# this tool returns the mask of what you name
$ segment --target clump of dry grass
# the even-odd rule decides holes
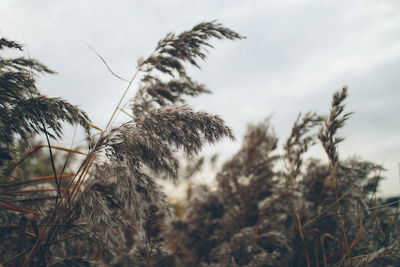
[[[178,237],[173,239],[174,254],[177,266],[362,266],[398,266],[400,259],[396,253],[399,248],[398,240],[399,230],[390,226],[397,222],[398,211],[383,205],[381,200],[374,197],[380,178],[381,166],[355,158],[343,160],[339,157],[338,144],[344,139],[337,137],[337,133],[349,117],[350,113],[344,113],[344,103],[348,90],[344,88],[334,94],[329,116],[320,116],[314,113],[300,115],[294,124],[290,135],[284,144],[282,154],[277,151],[278,141],[267,121],[249,127],[242,147],[239,152],[223,165],[221,170],[217,175],[218,186],[215,191],[195,190],[182,217],[172,223],[171,236]],[[328,157],[328,164],[316,159],[310,159],[304,163],[304,155],[310,146],[315,145],[318,138]]]
[[[5,265],[35,266],[72,264],[86,266],[92,264],[163,266],[174,265],[164,237],[165,220],[171,214],[165,196],[156,182],[157,177],[177,178],[179,166],[176,151],[181,150],[188,156],[195,156],[205,143],[214,143],[225,137],[234,139],[231,131],[218,116],[194,111],[184,103],[183,96],[196,96],[210,91],[192,79],[187,73],[185,63],[199,67],[197,60],[206,58],[206,47],[212,47],[209,42],[212,38],[236,40],[244,37],[215,22],[204,22],[179,35],[169,34],[159,42],[154,52],[147,59],[139,61],[137,70],[104,130],[99,135],[89,136],[91,124],[85,113],[61,99],[51,99],[39,94],[31,73],[36,72],[54,73],[46,67],[33,59],[1,59],[0,88],[3,96],[0,100],[1,115],[1,159],[7,163],[1,176],[4,190],[0,191],[2,228],[12,230],[0,233],[6,242],[2,242],[0,262]],[[14,181],[14,170],[27,158],[31,157],[34,153],[27,153],[13,163],[11,150],[17,139],[27,140],[34,133],[44,133],[48,144],[53,184],[47,184],[48,189],[40,189],[35,182],[41,179],[26,179],[22,182]],[[61,136],[63,122],[83,125],[91,142],[86,152],[64,148],[69,154],[80,153],[85,155],[79,168],[71,175],[64,175],[67,167],[67,160],[61,170],[57,170],[50,139]],[[112,122],[127,92],[140,76],[138,92],[132,102],[132,120],[112,128]],[[22,49],[21,45],[1,38],[0,47]],[[31,194],[35,201],[29,201],[28,205],[17,204],[21,194]],[[8,188],[13,188],[17,196],[10,195]],[[38,200],[41,193],[44,199]],[[24,190],[29,186],[33,190]]]
[[[213,21],[202,23],[178,35],[171,33],[161,40],[148,58],[139,60],[137,69],[104,130],[92,125],[86,114],[78,108],[61,99],[42,96],[35,85],[34,74],[54,72],[36,60],[21,58],[0,58],[0,236],[0,263],[5,266],[304,266],[395,266],[400,264],[397,222],[398,212],[375,197],[383,167],[357,158],[340,159],[338,145],[343,139],[336,135],[351,113],[344,113],[347,88],[334,94],[330,112],[327,117],[312,113],[300,114],[283,146],[283,153],[278,152],[279,143],[268,120],[249,126],[242,148],[224,164],[216,176],[217,189],[212,191],[203,186],[190,189],[189,198],[178,218],[174,218],[166,197],[156,179],[171,179],[178,182],[180,162],[177,151],[192,159],[206,143],[214,143],[224,138],[234,139],[231,129],[216,115],[195,111],[185,103],[185,96],[195,96],[210,92],[205,86],[194,81],[188,74],[186,65],[199,66],[199,60],[204,60],[212,39],[243,39],[241,35]],[[61,138],[63,122],[82,126],[88,134],[89,147],[79,149],[56,147],[51,144],[53,138]],[[128,91],[135,83],[139,89],[131,102],[131,120],[115,127],[112,123]],[[319,139],[327,155],[328,163],[314,159],[304,160],[306,151]],[[27,145],[38,132],[46,137],[47,145],[33,145],[27,150]],[[24,49],[18,43],[0,38],[0,49]],[[37,169],[35,175],[25,166],[38,164],[47,161],[46,168]],[[192,168],[187,168],[184,176],[189,176],[200,168],[203,161],[199,160]],[[69,165],[74,155],[81,155],[79,168]],[[66,154],[60,165],[56,150]],[[101,132],[90,136],[91,128]]]

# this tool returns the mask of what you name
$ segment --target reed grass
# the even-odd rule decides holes
[[[398,221],[398,211],[383,200],[375,197],[383,168],[379,165],[356,158],[341,159],[338,144],[344,139],[337,136],[338,131],[344,126],[351,113],[345,113],[345,102],[347,95],[347,87],[333,94],[330,112],[327,116],[319,115],[311,112],[298,116],[287,139],[283,144],[282,153],[278,149],[278,141],[267,119],[257,125],[250,125],[241,149],[229,160],[223,166],[216,176],[218,184],[215,190],[194,189],[182,215],[173,221],[170,236],[177,266],[269,266],[397,266],[400,262],[400,257],[394,253],[399,247],[399,228],[393,227]],[[317,145],[318,139],[327,156],[327,160],[305,158],[305,154],[311,146]]]
[[[35,75],[55,73],[38,61],[30,58],[0,58],[0,265],[5,266],[280,266],[395,266],[400,265],[399,246],[398,211],[389,204],[375,197],[383,167],[357,158],[341,159],[338,145],[343,139],[337,135],[352,113],[344,113],[347,88],[334,93],[329,114],[324,116],[312,112],[300,114],[283,146],[283,152],[277,151],[280,144],[268,120],[249,126],[242,147],[216,174],[217,188],[213,190],[190,183],[186,203],[174,205],[180,212],[175,216],[167,197],[157,181],[164,178],[177,182],[188,178],[201,169],[205,158],[200,158],[181,172],[182,156],[192,161],[206,143],[214,144],[223,138],[234,140],[232,131],[219,116],[193,110],[185,101],[186,96],[195,97],[212,91],[191,78],[187,70],[188,66],[200,67],[199,61],[205,60],[213,39],[241,40],[245,37],[214,21],[201,23],[180,34],[169,33],[159,42],[149,57],[139,59],[137,68],[131,79],[127,80],[114,73],[101,55],[91,46],[85,43],[103,62],[112,75],[128,83],[104,129],[97,127],[82,110],[61,99],[43,96],[36,87]],[[62,137],[62,123],[82,126],[87,135],[88,145],[84,148],[66,148],[52,145],[53,140]],[[305,152],[318,141],[327,155],[327,161],[305,158]],[[9,49],[23,50],[23,45],[0,37],[0,50]],[[131,88],[137,88],[130,110],[121,107]],[[117,112],[127,113],[130,120],[114,127]],[[37,134],[45,136],[47,145],[32,143]]]
[[[164,244],[162,233],[165,225],[164,218],[170,214],[165,195],[154,180],[165,175],[175,180],[180,166],[175,150],[182,150],[188,156],[197,155],[205,143],[214,143],[225,137],[233,139],[232,132],[220,117],[203,112],[195,112],[183,102],[183,95],[194,96],[210,92],[192,79],[186,72],[185,62],[198,67],[197,59],[206,59],[205,47],[212,47],[208,40],[213,38],[236,40],[244,37],[214,21],[197,24],[194,28],[177,35],[171,33],[159,42],[155,50],[147,59],[141,60],[137,69],[103,131],[94,125],[83,111],[63,100],[42,95],[35,86],[34,74],[39,73],[55,73],[32,58],[1,58],[1,116],[1,162],[3,169],[0,197],[2,226],[17,224],[17,230],[1,234],[13,243],[2,243],[3,253],[0,258],[3,265],[41,266],[54,265],[58,262],[118,264],[122,262],[148,265],[167,260],[170,254]],[[62,133],[62,122],[83,126],[90,140],[87,151],[57,147],[51,145],[51,139],[60,138]],[[35,157],[41,148],[47,148],[50,154],[46,156],[50,163],[50,176],[36,178],[20,177],[16,181],[13,173],[26,161]],[[112,123],[128,91],[134,83],[138,84],[138,92],[132,102],[132,120],[113,128]],[[81,154],[85,157],[74,174],[65,174],[67,160],[61,170],[57,169],[53,148],[67,153],[67,158],[72,154]],[[17,141],[28,142],[33,134],[43,133],[48,144],[36,146],[18,158]],[[23,49],[18,43],[1,38],[0,48]],[[86,251],[70,256],[65,248],[85,246]],[[90,128],[100,131],[99,135],[90,135]],[[104,62],[109,71],[113,73],[104,60],[93,48],[89,46]],[[37,217],[29,217],[30,225],[24,218],[31,214]],[[170,78],[165,80],[164,73],[169,74]],[[20,199],[27,194],[32,196]]]

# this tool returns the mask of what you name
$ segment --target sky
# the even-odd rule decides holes
[[[30,0],[0,0],[0,35],[25,44],[31,57],[39,60],[57,72],[57,75],[39,77],[38,86],[43,93],[53,97],[61,97],[85,110],[96,125],[104,128],[126,87],[125,83],[111,75],[98,57],[80,41],[88,43],[103,57],[114,72],[129,80],[135,71],[137,59],[150,55],[159,40],[169,32],[179,33],[201,22],[216,20],[248,38],[240,41],[213,41],[214,49],[209,51],[207,60],[201,63],[201,70],[191,69],[190,74],[214,93],[188,101],[196,109],[220,115],[233,130],[238,142],[227,141],[205,149],[205,153],[221,152],[222,157],[232,155],[239,147],[248,123],[256,123],[269,116],[275,131],[282,143],[288,137],[291,127],[299,112],[315,111],[324,114],[328,114],[332,94],[344,86],[349,87],[349,96],[346,102],[347,111],[354,112],[345,127],[338,133],[347,139],[338,147],[342,158],[356,156],[382,165],[388,170],[381,174],[386,177],[381,188],[382,194],[391,195],[400,194],[400,104],[400,0],[339,0],[335,1],[319,0],[283,0],[279,1],[257,0],[217,0],[168,0],[160,1],[118,0],[114,1],[96,0],[78,1]],[[129,119],[120,114],[119,122]],[[66,136],[65,143],[72,142],[71,137]],[[314,155],[322,155],[321,150],[316,149]],[[133,87],[130,95],[134,94],[137,87]]]

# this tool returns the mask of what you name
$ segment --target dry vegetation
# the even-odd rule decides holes
[[[233,40],[242,39],[241,35],[215,22],[199,24],[190,30],[177,35],[168,33],[148,58],[139,60],[137,70],[104,130],[94,127],[83,111],[63,100],[42,95],[35,86],[35,75],[54,72],[34,59],[0,57],[0,263],[5,266],[276,266],[396,266],[400,264],[398,217],[397,209],[383,203],[375,195],[380,179],[381,166],[355,158],[341,160],[337,146],[342,139],[336,134],[351,114],[344,112],[344,101],[348,95],[346,87],[334,94],[329,115],[325,116],[309,113],[299,117],[283,147],[283,153],[278,152],[278,141],[267,120],[256,125],[249,126],[242,148],[223,166],[216,176],[217,190],[209,190],[205,185],[194,188],[176,216],[157,182],[158,178],[177,181],[181,178],[179,153],[190,159],[197,155],[205,143],[214,143],[223,138],[234,139],[231,131],[218,116],[192,110],[185,102],[184,98],[210,92],[205,86],[196,82],[188,75],[186,67],[190,65],[198,67],[198,60],[204,60],[212,38]],[[84,127],[89,143],[87,148],[73,149],[52,146],[51,141],[62,136],[62,126],[64,122]],[[116,127],[110,126],[126,94],[135,82],[139,87],[132,101],[131,120]],[[327,155],[328,163],[314,159],[304,161],[304,155],[311,145],[321,144]],[[24,49],[18,43],[2,38],[0,42],[0,49]],[[46,141],[46,145],[34,144],[34,137],[39,133]],[[79,167],[74,169],[71,162],[74,158]],[[83,154],[81,162],[73,156]]]

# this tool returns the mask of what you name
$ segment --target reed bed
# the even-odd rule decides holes
[[[201,168],[204,160],[181,172],[182,155],[189,161],[194,159],[206,143],[215,143],[224,138],[235,140],[231,130],[219,116],[193,110],[185,101],[186,96],[195,97],[212,91],[189,77],[187,66],[199,67],[199,60],[205,60],[213,39],[241,40],[243,36],[214,21],[201,23],[180,34],[168,33],[158,44],[149,57],[139,59],[136,71],[127,82],[127,86],[104,129],[95,126],[84,111],[62,99],[44,96],[36,87],[35,76],[55,73],[36,59],[0,57],[0,262],[2,266],[376,266],[400,264],[397,221],[399,212],[376,197],[382,166],[354,158],[341,160],[338,145],[343,140],[337,133],[352,113],[344,113],[347,87],[334,94],[329,115],[325,116],[309,112],[298,117],[283,147],[282,153],[278,152],[279,142],[267,120],[249,127],[242,148],[222,166],[216,176],[217,188],[211,191],[205,186],[189,187],[187,199],[176,215],[158,181],[163,178],[177,182],[188,179]],[[53,141],[62,137],[64,123],[83,127],[88,139],[87,147],[67,148],[52,145]],[[318,141],[327,154],[327,162],[305,158],[305,152]],[[23,50],[23,46],[5,38],[0,38],[0,50],[9,49]],[[132,119],[114,127],[114,120],[118,112],[125,112]],[[134,87],[138,89],[130,102],[130,110],[121,107],[128,92]],[[112,74],[120,79],[93,47],[89,46],[101,59]],[[43,136],[45,144],[34,144],[36,134]]]

